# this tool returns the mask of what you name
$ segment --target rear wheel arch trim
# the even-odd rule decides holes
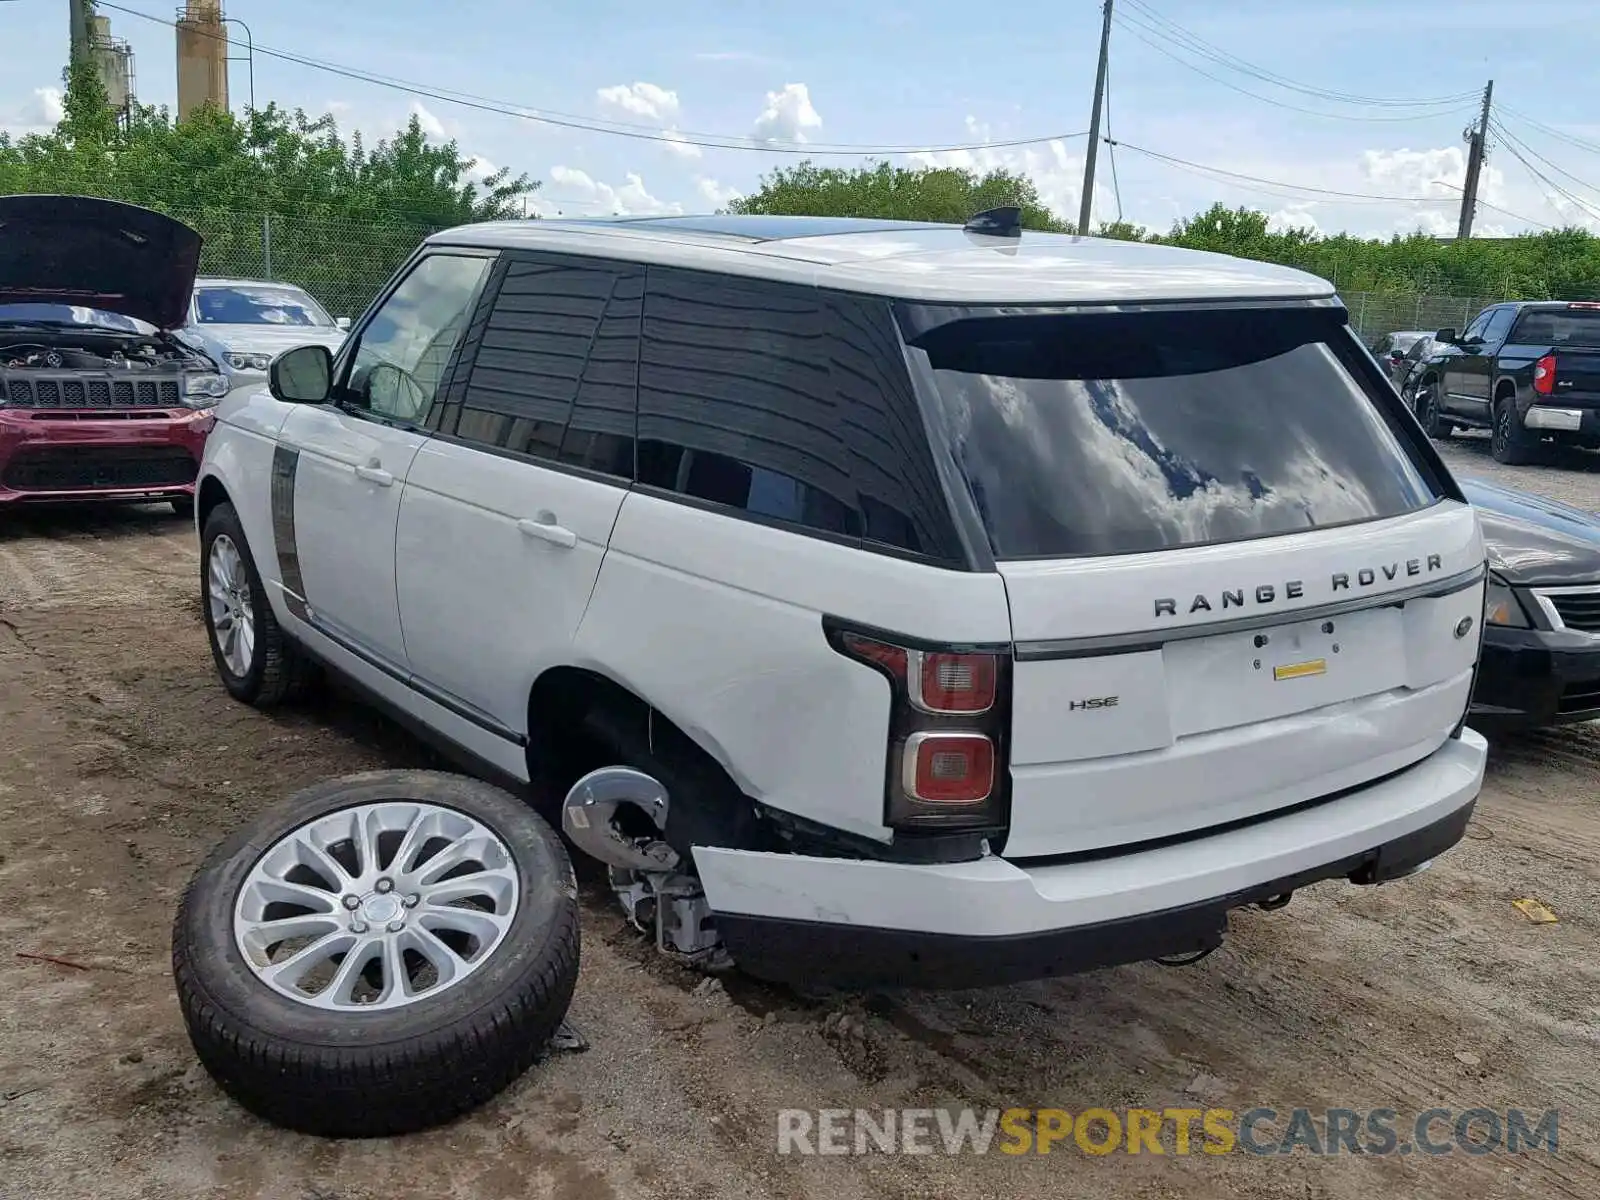
[[[561,663],[544,669],[535,679],[529,689],[528,733],[530,752],[536,735],[536,715],[541,687],[552,687],[554,677],[571,676],[619,693],[619,698],[636,703],[670,725],[716,765],[735,785],[745,790],[737,772],[729,766],[725,752],[714,738],[698,735],[691,727],[676,719],[671,711],[654,704],[636,689],[623,682],[613,673],[595,664]]]

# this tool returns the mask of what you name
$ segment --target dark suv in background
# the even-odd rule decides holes
[[[1594,447],[1600,444],[1600,302],[1506,302],[1486,308],[1460,335],[1448,328],[1437,333],[1438,347],[1415,371],[1414,411],[1432,437],[1446,438],[1458,427],[1489,428],[1494,460],[1510,464],[1530,462],[1541,453],[1545,441]]]

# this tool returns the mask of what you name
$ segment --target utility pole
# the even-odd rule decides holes
[[[90,0],[69,0],[70,40],[69,64],[73,66],[88,62],[90,53]]]
[[[1095,174],[1108,62],[1114,0],[1103,0],[1103,22],[1086,157],[1078,226],[1078,235],[1085,236],[1089,235],[1095,180]]]
[[[1485,156],[1487,134],[1492,100],[1493,80],[1489,80],[1485,89],[1480,120],[1476,130],[1468,130],[1469,153],[1457,235],[1458,240],[1470,238],[1475,211],[1482,164]]]

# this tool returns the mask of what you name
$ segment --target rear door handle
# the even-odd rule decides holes
[[[574,548],[579,540],[573,531],[557,524],[553,513],[546,511],[540,513],[538,519],[522,519],[517,521],[517,528],[525,536],[538,539],[563,548]]]
[[[393,474],[376,465],[376,460],[370,464],[362,464],[354,467],[355,474],[362,479],[382,487],[390,487],[394,482]]]

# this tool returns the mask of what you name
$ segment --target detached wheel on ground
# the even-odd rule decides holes
[[[223,502],[208,514],[201,536],[201,582],[204,619],[218,675],[231,695],[242,702],[265,708],[298,698],[309,690],[319,675],[316,665],[284,634],[274,615],[234,506]]]
[[[1524,427],[1513,397],[1501,395],[1494,403],[1492,417],[1491,442],[1491,454],[1495,461],[1508,465],[1520,465],[1534,462],[1542,449],[1538,438]]]
[[[577,892],[570,862],[555,831],[520,799],[464,775],[384,770],[310,786],[236,832],[199,869],[182,900],[173,931],[173,970],[182,1012],[198,1058],[222,1089],[247,1109],[272,1123],[304,1133],[337,1137],[390,1136],[441,1125],[491,1099],[524,1073],[558,1029],[570,1004],[580,965]]]

